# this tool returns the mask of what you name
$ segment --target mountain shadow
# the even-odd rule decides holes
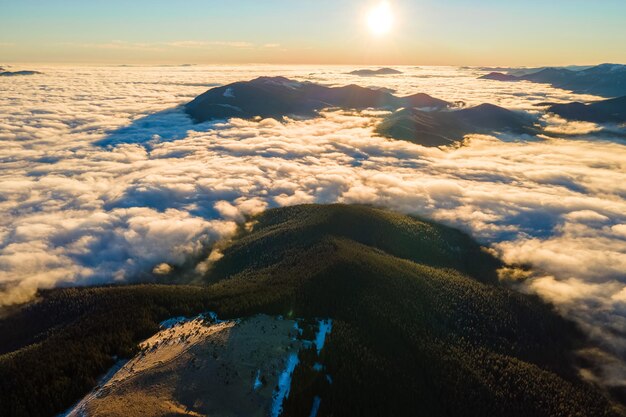
[[[195,131],[208,130],[212,125],[211,123],[197,124],[186,114],[182,105],[137,118],[128,125],[112,130],[103,138],[94,142],[94,145],[104,147],[113,147],[122,144],[140,144],[148,148],[154,143],[172,141],[182,139],[186,137],[189,131]]]

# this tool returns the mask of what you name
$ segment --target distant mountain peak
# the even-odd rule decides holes
[[[489,79],[499,81],[527,81],[550,84],[554,87],[573,91],[577,93],[591,94],[609,97],[616,97],[626,95],[626,65],[606,63],[592,67],[583,69],[575,70],[559,67],[548,67],[532,73],[519,75],[506,74],[494,72],[478,77],[482,79]]]
[[[481,79],[485,79],[499,81],[519,81],[519,78],[513,75],[501,73],[502,72],[491,72],[478,78]]]
[[[300,85],[303,83],[293,80],[292,80],[283,76],[261,76],[248,82],[251,82],[249,83],[267,84],[290,85]]]
[[[13,71],[3,71],[0,67],[0,76],[8,77],[13,76],[21,76],[34,75],[41,74],[41,72],[29,70]]]
[[[493,104],[486,103],[477,106],[458,110],[441,110],[428,112],[414,108],[403,109],[389,115],[375,130],[383,136],[407,141],[428,147],[445,146],[461,141],[466,135],[474,133],[491,134],[506,132],[521,134],[535,134],[534,120],[527,114],[512,111]]]
[[[355,70],[347,73],[351,75],[364,76],[390,75],[395,75],[402,74],[402,72],[398,70],[389,67],[385,67],[375,70],[369,69],[365,69]]]
[[[435,109],[448,108],[451,104],[446,101],[434,98],[423,93],[405,97],[396,96],[386,89],[369,88],[353,84],[340,87],[330,87],[308,82],[302,82],[279,76],[259,77],[250,81],[238,82],[208,90],[185,105],[185,111],[197,122],[235,117],[252,118],[257,116],[279,118],[292,115],[303,116],[314,116],[316,112],[325,108],[363,109],[374,108],[397,109],[401,107],[414,107]]]
[[[553,104],[548,108],[548,112],[555,114],[566,119],[598,123],[614,123],[621,124],[626,123],[626,96],[595,102],[588,104],[584,104],[579,102],[575,102],[562,104]]]

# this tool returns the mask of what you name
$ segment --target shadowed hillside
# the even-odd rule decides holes
[[[136,286],[43,291],[40,300],[0,321],[0,332],[13,338],[0,343],[1,351],[16,350],[0,357],[0,406],[11,416],[53,415],[76,401],[94,385],[97,376],[113,363],[113,355],[128,357],[136,351],[136,343],[156,331],[158,322],[169,317],[213,310],[222,318],[245,317],[259,312],[305,318],[332,317],[334,327],[321,357],[330,378],[312,369],[304,357],[293,376],[292,393],[285,404],[284,416],[308,415],[314,396],[321,399],[318,416],[391,415],[422,416],[617,416],[601,393],[578,379],[569,352],[584,343],[578,330],[536,297],[520,294],[498,284],[495,270],[502,265],[465,234],[431,222],[368,207],[307,205],[270,210],[257,217],[252,231],[242,230],[204,278],[208,286]],[[23,330],[31,328],[37,323],[35,335]]]
[[[404,108],[389,115],[377,126],[376,132],[386,137],[407,141],[424,146],[445,146],[461,141],[465,135],[473,133],[493,134],[505,132],[516,134],[536,134],[539,130],[533,126],[534,122],[533,117],[526,113],[513,111],[490,104],[481,104],[481,105],[465,109],[457,110],[424,111],[414,108]]]
[[[566,68],[545,68],[525,74],[518,75],[508,74],[503,74],[496,71],[478,78],[507,82],[524,81],[549,84],[554,87],[572,91],[583,94],[591,94],[609,97],[616,97],[626,95],[626,65],[612,64],[603,64],[579,70],[574,70]]]
[[[316,112],[325,108],[336,107],[346,109],[385,108],[396,109],[400,107],[441,108],[449,107],[450,103],[424,94],[417,94],[405,97],[398,97],[384,90],[367,88],[354,85],[338,87],[328,87],[308,82],[300,82],[283,77],[260,77],[250,81],[238,82],[211,89],[200,95],[185,106],[185,111],[197,122],[235,117],[243,118],[264,117],[280,118],[284,116],[314,116]]]
[[[556,114],[566,119],[592,122],[597,123],[616,123],[621,124],[626,123],[626,96],[618,98],[600,101],[588,104],[585,104],[577,102],[561,104],[553,104],[548,108],[548,112]]]
[[[324,357],[334,381],[327,391],[315,391],[316,383],[302,376],[313,387],[301,402],[308,405],[313,394],[323,397],[319,415],[444,415],[465,416],[488,415],[526,416],[610,414],[600,398],[577,380],[566,353],[576,346],[577,331],[537,298],[519,294],[499,286],[494,280],[497,261],[482,251],[476,243],[458,231],[408,217],[370,208],[336,205],[332,206],[299,206],[269,211],[260,216],[253,232],[242,236],[230,247],[208,275],[207,280],[222,288],[248,288],[252,294],[261,288],[267,301],[277,306],[277,311],[291,311],[294,315],[333,317],[335,326]],[[570,398],[578,398],[581,402],[573,408]]]

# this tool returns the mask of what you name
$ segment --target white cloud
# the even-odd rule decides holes
[[[574,135],[584,135],[594,133],[602,130],[602,127],[595,123],[579,121],[572,121],[564,119],[559,116],[552,114],[547,114],[542,117],[542,121],[546,124],[545,131],[553,134]]]
[[[538,292],[580,323],[612,355],[626,356],[626,316],[626,146],[605,140],[513,140],[474,135],[459,149],[425,148],[405,142],[388,140],[372,134],[378,112],[327,112],[315,120],[242,120],[194,125],[176,106],[207,90],[208,86],[275,73],[329,84],[368,83],[372,81],[346,75],[348,68],[205,67],[167,68],[43,68],[44,77],[0,81],[5,92],[0,98],[0,181],[0,218],[0,304],[25,301],[38,289],[70,282],[81,285],[137,279],[181,265],[191,257],[206,256],[207,245],[231,235],[240,221],[269,207],[310,202],[368,202],[426,216],[466,230],[485,243],[489,243],[507,262],[533,265],[536,274],[527,278],[528,290]],[[471,104],[490,102],[518,109],[535,109],[536,102],[582,100],[589,98],[535,84],[477,82],[472,71],[407,69],[404,77],[379,78],[375,82],[404,94],[422,91],[447,100],[463,100]],[[218,249],[196,267],[201,273],[221,254]]]
[[[152,272],[155,274],[160,275],[166,275],[170,273],[173,269],[169,264],[165,263],[161,263],[157,265],[156,265],[153,270]]]

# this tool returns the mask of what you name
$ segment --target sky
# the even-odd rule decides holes
[[[195,0],[175,1],[167,0],[101,1],[69,0],[0,0],[0,63],[165,64],[244,64],[249,63],[296,64],[431,65],[472,65],[531,66],[579,64],[586,65],[608,62],[626,63],[626,24],[626,2],[622,0],[516,0],[508,1],[486,0],[389,0],[393,21],[390,31],[382,35],[373,33],[367,25],[367,14],[382,0],[231,0],[227,1]]]

